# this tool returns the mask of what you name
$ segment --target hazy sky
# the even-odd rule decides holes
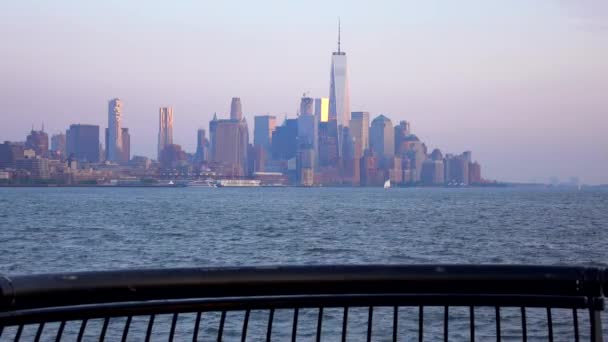
[[[195,151],[196,128],[206,128],[214,112],[226,118],[232,96],[240,96],[250,127],[256,114],[273,114],[280,118],[295,116],[303,91],[315,97],[328,97],[331,52],[336,48],[336,17],[342,17],[342,45],[349,58],[351,110],[388,115],[393,121],[410,120],[414,132],[431,148],[456,153],[471,149],[486,178],[521,181],[547,181],[552,175],[564,180],[576,175],[588,183],[608,183],[608,0],[579,0],[339,1],[161,1],[3,0],[0,5],[0,140],[24,140],[33,123],[38,128],[43,119],[48,133],[64,131],[70,123],[89,123],[107,127],[107,101],[115,96],[124,100],[123,123],[131,130],[132,154],[155,156],[158,125],[158,106],[174,106],[174,140],[188,151]]]

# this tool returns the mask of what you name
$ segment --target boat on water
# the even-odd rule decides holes
[[[261,182],[260,180],[244,179],[221,179],[216,181],[216,185],[219,187],[259,187]]]
[[[216,182],[213,180],[206,180],[202,181],[201,180],[197,181],[192,181],[187,183],[186,186],[189,187],[198,187],[215,188],[217,187]]]
[[[390,179],[387,179],[384,184],[384,189],[387,189],[391,187]]]

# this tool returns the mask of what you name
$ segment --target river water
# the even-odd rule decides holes
[[[0,188],[0,273],[12,275],[21,274],[144,267],[230,266],[240,265],[301,264],[363,264],[480,263],[507,264],[511,263],[608,266],[608,191],[596,189],[583,190],[504,188],[395,188],[388,190],[377,188],[256,188],[239,189],[218,188]]]

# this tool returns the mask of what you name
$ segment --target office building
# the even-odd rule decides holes
[[[172,107],[161,107],[159,110],[159,121],[158,142],[157,151],[159,160],[165,146],[173,144],[173,111]]]
[[[243,116],[242,111],[242,106],[240,98],[236,97],[233,97],[231,101],[230,119],[239,121],[242,120]]]
[[[403,151],[402,152],[401,147],[404,141],[407,141],[411,134],[409,122],[401,120],[399,123],[394,129],[395,133],[394,132],[395,138],[395,154],[397,155],[401,155]]]
[[[124,165],[128,164],[128,163],[130,159],[130,136],[128,128],[122,128],[122,145],[121,158],[120,162]]]
[[[97,163],[100,159],[100,151],[99,126],[94,125],[72,124],[66,132],[66,153],[68,158],[79,161]],[[108,133],[112,134],[110,129]]]
[[[445,180],[444,173],[444,164],[442,160],[426,159],[422,164],[420,175],[420,179],[421,183],[425,185],[434,186],[444,184]]]
[[[354,140],[355,150],[355,155],[359,158],[363,155],[364,151],[369,148],[369,112],[351,112],[350,128],[350,132]]]
[[[272,145],[271,150],[273,160],[288,160],[296,157],[297,147],[298,123],[298,119],[286,119],[282,125],[276,128],[272,135]]]
[[[481,172],[481,167],[479,163],[477,162],[471,162],[473,163],[469,163],[468,169],[469,173],[469,184],[476,185],[476,184],[480,184],[482,183]]]
[[[52,135],[51,140],[51,151],[52,151],[57,155],[61,157],[65,157],[66,155],[66,135],[62,133],[58,133],[60,134],[56,134]]]
[[[247,167],[248,157],[248,130],[246,120],[217,120],[215,128],[214,162],[221,166],[224,174],[228,176],[239,177],[243,177],[247,175],[248,165]]]
[[[394,129],[391,120],[387,117],[383,115],[378,115],[372,122],[369,134],[370,136],[370,148],[375,152],[378,157],[392,157],[394,154]]]
[[[108,137],[106,147],[106,152],[107,160],[112,162],[119,163],[123,159],[122,148],[122,128],[121,123],[123,102],[119,99],[116,98],[109,101],[108,106]],[[99,130],[97,133],[97,139],[99,139]],[[99,151],[99,145],[96,150]],[[100,160],[98,156],[96,161]]]
[[[2,144],[0,144],[0,168],[15,168],[17,160],[24,158],[24,148],[23,144],[14,143],[12,142],[6,141]]]
[[[318,117],[320,122],[327,122],[329,118],[329,98],[316,98],[315,100],[315,104],[314,115]]]
[[[204,129],[198,129],[197,134],[197,147],[195,155],[195,159],[198,164],[202,163],[208,160],[209,155],[209,143],[206,137],[206,133]]]
[[[47,156],[49,149],[49,141],[48,134],[44,130],[36,131],[32,129],[29,135],[27,136],[25,144],[25,148],[33,150],[37,156]]]
[[[276,117],[269,115],[263,115],[259,116],[254,116],[254,146],[258,146],[264,149],[269,154],[272,143],[272,135],[276,128]]]

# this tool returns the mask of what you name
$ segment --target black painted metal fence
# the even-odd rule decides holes
[[[233,340],[237,341],[304,340],[372,341],[379,340],[498,340],[545,340],[602,341],[602,319],[607,273],[604,269],[587,267],[423,265],[371,265],[367,266],[318,266],[137,270],[0,277],[0,341],[77,340],[137,341],[142,340]]]

